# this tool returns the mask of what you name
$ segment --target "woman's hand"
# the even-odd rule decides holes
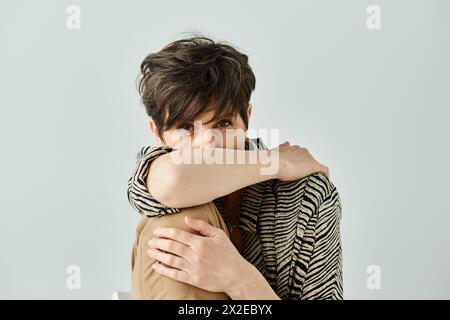
[[[172,279],[187,283],[211,292],[224,292],[230,295],[231,292],[240,291],[246,277],[255,278],[254,273],[256,269],[242,257],[224,231],[201,220],[185,217],[186,224],[202,235],[196,235],[178,228],[166,227],[155,228],[154,233],[155,237],[148,241],[150,248],[148,252],[149,256],[163,263],[154,263],[152,267],[159,273]]]
[[[311,174],[321,172],[329,178],[329,169],[327,166],[320,163],[309,153],[308,149],[295,145],[290,145],[288,141],[286,141],[275,148],[271,151],[279,151],[279,159],[280,167],[279,165],[278,179],[285,181],[289,181],[301,179]]]
[[[178,228],[164,227],[156,228],[153,233],[158,237],[149,240],[148,255],[164,264],[154,263],[153,268],[161,274],[175,280],[180,281],[211,292],[224,292],[232,299],[256,299],[260,300],[267,299],[280,299],[259,271],[250,263],[241,256],[224,231],[198,219],[194,219],[186,216],[184,222],[193,229],[202,235],[196,235]]]

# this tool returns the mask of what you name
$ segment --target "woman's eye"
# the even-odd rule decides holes
[[[177,129],[189,131],[191,131],[193,127],[192,124],[191,124],[185,123],[187,124],[183,124],[179,126],[178,127]]]
[[[231,121],[224,119],[226,120],[223,120],[219,121],[218,126],[221,127],[227,127],[231,126]]]

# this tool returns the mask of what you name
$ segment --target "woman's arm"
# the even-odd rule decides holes
[[[262,175],[261,171],[263,167],[267,167],[269,150],[234,150],[233,160],[231,164],[219,163],[207,164],[201,154],[193,152],[193,163],[176,163],[172,157],[182,158],[182,150],[175,150],[170,153],[162,155],[155,159],[151,165],[147,177],[147,188],[156,200],[169,207],[175,207],[180,208],[189,207],[209,202],[217,198],[231,193],[246,186],[270,179],[277,178],[277,171],[269,175]],[[251,154],[255,155],[262,160],[255,163],[249,161]],[[231,150],[215,148],[215,151],[224,153]],[[246,160],[238,163],[238,157]],[[262,165],[263,161],[266,165]]]
[[[310,154],[308,150],[295,145],[291,146],[286,142],[271,150],[241,150],[217,148],[213,149],[218,159],[233,159],[230,164],[224,160],[220,163],[208,164],[201,153],[192,152],[191,163],[179,163],[173,159],[181,159],[183,155],[183,150],[175,150],[170,153],[159,156],[151,165],[147,177],[146,185],[150,193],[156,200],[169,207],[183,208],[203,204],[247,186],[271,179],[292,180],[297,180],[316,172],[322,172],[328,175],[328,168],[315,160]]]
[[[238,280],[230,287],[227,293],[229,297],[233,300],[281,300],[280,298],[274,291],[269,284],[256,267],[246,261],[249,268],[246,268],[240,272],[240,276]]]

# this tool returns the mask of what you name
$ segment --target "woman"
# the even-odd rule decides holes
[[[315,160],[306,149],[284,143],[275,149],[267,150],[261,139],[247,139],[248,124],[252,113],[250,97],[255,87],[255,77],[248,63],[248,57],[227,44],[214,42],[204,36],[174,41],[159,52],[148,55],[141,64],[140,92],[148,115],[150,128],[160,146],[146,146],[141,149],[134,172],[128,182],[128,201],[143,217],[138,225],[132,260],[133,274],[133,298],[190,299],[342,299],[342,258],[339,227],[341,215],[341,206],[337,190],[328,178],[328,168]],[[232,162],[213,163],[204,158],[206,154],[214,155],[216,160],[231,155]],[[250,161],[254,155],[258,161]],[[192,150],[203,150],[199,154]]]

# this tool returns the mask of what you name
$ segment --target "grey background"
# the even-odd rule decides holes
[[[248,55],[257,78],[256,90],[251,98],[255,109],[251,128],[280,128],[282,140],[308,147],[316,158],[330,167],[332,180],[339,190],[343,206],[342,233],[344,260],[344,291],[345,299],[450,298],[450,204],[448,200],[449,182],[449,138],[450,6],[449,1],[197,1],[193,2],[179,1],[33,1],[1,0],[0,5],[0,128],[1,150],[0,183],[0,298],[110,299],[114,290],[130,291],[130,253],[138,216],[126,200],[126,183],[134,166],[134,156],[142,145],[156,143],[147,128],[145,111],[139,103],[135,82],[141,60],[149,53],[180,37],[182,32],[196,30],[217,40],[229,41]],[[81,7],[81,30],[66,29],[67,7],[73,3]],[[382,269],[381,290],[368,290],[366,267],[377,264]],[[371,3],[381,7],[381,30],[368,30],[366,9]],[[81,267],[81,290],[68,290],[66,269],[70,264]]]

